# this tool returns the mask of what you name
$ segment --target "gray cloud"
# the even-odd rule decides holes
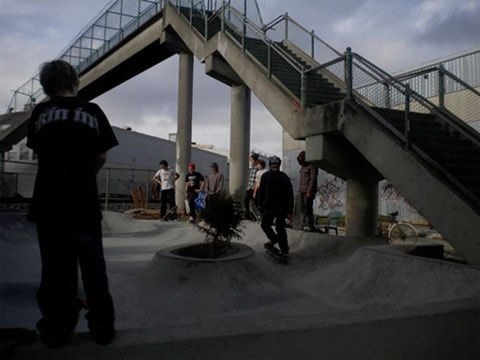
[[[480,3],[476,0],[336,0],[261,0],[259,4],[264,22],[268,22],[286,12],[306,29],[315,30],[315,34],[343,53],[348,45],[354,50],[388,71],[399,70],[479,45],[478,36],[480,32]],[[10,99],[12,90],[26,81],[36,73],[40,63],[57,56],[73,38],[109,1],[85,0],[81,2],[60,0],[1,0],[0,5],[0,46],[2,53],[0,60],[0,102],[3,108]],[[103,108],[113,124],[119,126],[131,126],[134,130],[166,138],[170,132],[176,132],[177,95],[178,87],[178,57],[173,57],[94,100]],[[230,139],[230,88],[204,74],[204,65],[195,60],[193,123],[193,141],[205,144],[213,144],[219,147],[228,147]],[[251,145],[279,154],[281,147],[281,129],[276,121],[252,94]]]

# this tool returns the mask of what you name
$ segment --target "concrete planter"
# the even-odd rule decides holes
[[[227,252],[224,256],[216,258],[210,258],[205,255],[205,248],[206,244],[204,243],[194,242],[196,243],[190,243],[168,247],[158,251],[155,256],[164,257],[192,262],[226,262],[245,259],[253,255],[256,252],[250,247],[243,244],[232,242],[232,249]]]

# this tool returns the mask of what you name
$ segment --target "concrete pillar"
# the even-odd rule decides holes
[[[180,176],[176,183],[175,190],[176,188],[175,197],[178,213],[184,213],[185,209],[184,199],[185,201],[184,191],[185,181],[188,170],[188,165],[191,160],[192,124],[192,110],[193,76],[193,55],[186,53],[180,53],[179,58],[178,102],[177,117],[176,162],[175,170]]]
[[[351,236],[372,236],[376,235],[378,211],[378,182],[368,182],[350,179],[347,182],[346,216],[346,235]]]
[[[243,85],[232,86],[231,91],[231,118],[230,141],[230,156],[229,179],[229,193],[242,203],[244,196],[248,179],[249,153],[250,149],[250,120],[251,94],[249,89]]]

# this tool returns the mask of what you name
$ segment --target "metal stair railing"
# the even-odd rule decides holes
[[[478,114],[480,114],[480,92],[472,86],[448,70],[446,68],[444,63],[421,69],[394,77],[399,81],[409,83],[412,89],[431,101],[441,109],[449,112],[460,118],[466,122],[478,120]]]
[[[408,112],[435,114],[438,120],[447,123],[451,126],[463,136],[478,146],[480,146],[480,134],[456,116],[448,112],[443,111],[431,101],[410,88],[410,86],[399,81],[389,74],[380,68],[359,55],[352,53],[352,59],[351,64],[346,64],[347,69],[351,67],[352,74],[350,85],[356,94],[361,94],[351,99],[365,107],[375,106],[405,111],[405,117],[406,121],[405,128],[409,129],[408,120]],[[401,137],[406,144],[412,139],[408,138],[408,133]]]
[[[99,13],[72,41],[56,58],[66,60],[81,73],[94,65],[97,61],[120,45],[126,38],[163,10],[167,0],[114,0],[107,4]],[[7,112],[21,111],[33,107],[37,100],[44,96],[37,73],[15,90],[7,108]]]
[[[224,4],[222,8],[216,12],[215,16],[208,19],[212,22],[215,18],[220,18],[222,24],[221,28],[224,33],[229,35],[231,39],[241,47],[243,52],[248,53],[251,58],[256,62],[256,64],[266,70],[268,77],[272,79],[298,103],[305,104],[306,100],[305,79],[304,75],[307,69],[304,65],[297,61],[283,49],[265,35],[265,31],[254,22],[249,19],[241,12],[228,4]],[[273,54],[277,55],[285,61],[298,76],[300,87],[297,91],[291,89],[276,77],[273,68]],[[262,41],[267,49],[267,62],[266,67],[247,47],[247,43],[249,39],[254,39]]]

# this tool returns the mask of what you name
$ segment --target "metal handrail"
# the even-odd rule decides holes
[[[418,104],[425,108],[427,113],[434,113],[440,117],[444,121],[448,122],[458,131],[473,142],[480,145],[480,134],[460,119],[453,114],[444,112],[432,102],[417,92],[412,90],[409,85],[399,81],[395,78],[374,64],[357,54],[353,54],[353,58],[357,60],[369,70],[373,71],[376,75],[381,77],[385,83],[399,91],[406,96],[408,94],[410,101],[414,101]],[[406,137],[405,142],[409,142],[411,140]],[[404,106],[408,106],[406,102]]]
[[[57,57],[59,59],[64,59],[70,62],[80,73],[84,71],[125,39],[125,37],[132,33],[161,11],[168,0],[137,0],[136,14],[126,12],[133,9],[124,9],[123,5],[125,0],[113,0],[103,8],[101,12],[77,35]],[[24,107],[33,106],[38,98],[43,97],[43,92],[40,85],[37,73],[30,79],[20,86],[15,90],[7,107],[7,112],[14,111],[18,111],[18,106],[17,95],[27,96],[28,100],[24,103]],[[118,27],[107,25],[107,15],[114,12],[119,18]],[[103,30],[103,39],[98,36],[93,36],[99,28]],[[96,40],[94,41],[87,41],[91,46],[84,46],[84,39]],[[122,16],[129,20],[124,23],[121,22]],[[115,8],[120,8],[119,12]],[[109,31],[114,31],[110,35]],[[101,24],[104,20],[105,24]]]
[[[222,21],[227,22],[229,26],[239,30],[240,34],[243,37],[240,44],[235,37],[229,35],[231,39],[242,47],[243,51],[248,52],[245,48],[245,38],[251,38],[246,35],[247,31],[251,31],[258,36],[258,39],[263,41],[267,47],[269,52],[273,51],[289,64],[299,75],[301,84],[305,83],[304,82],[306,68],[302,63],[297,62],[272,40],[268,38],[262,28],[247,18],[239,11],[230,5],[228,4],[224,4],[222,13]],[[291,96],[299,100],[302,105],[303,109],[306,102],[306,91],[302,85],[300,91],[301,95],[300,99],[279,81],[275,79],[282,87],[288,91]],[[270,77],[272,76],[271,69],[272,56],[269,56],[266,70]],[[232,20],[231,17],[232,15],[244,25],[242,29],[239,29]],[[260,62],[258,62],[259,66],[264,67]],[[253,54],[249,54],[254,58]]]

